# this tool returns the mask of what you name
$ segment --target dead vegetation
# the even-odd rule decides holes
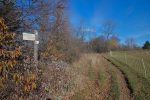
[[[76,75],[74,79],[74,93],[72,97],[69,99],[74,100],[102,100],[107,96],[110,89],[111,84],[110,77],[109,73],[107,73],[107,67],[104,65],[103,64],[99,58],[100,58],[100,55],[96,54],[84,54],[79,61],[73,64],[73,68]]]

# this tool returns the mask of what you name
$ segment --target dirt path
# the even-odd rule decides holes
[[[87,54],[89,55],[85,55],[78,61],[80,62],[76,62],[74,66],[76,68],[72,71],[77,72],[77,75],[75,75],[75,85],[76,83],[75,91],[76,91],[74,95],[70,100],[106,100],[104,99],[108,96],[111,86],[111,75],[107,72],[107,68],[106,65],[103,65],[103,60],[102,62],[101,58],[99,54]]]
[[[108,66],[110,66],[112,70],[116,73],[116,77],[118,82],[120,97],[119,95],[119,100],[133,100],[133,98],[131,96],[130,91],[128,87],[128,85],[125,78],[124,74],[115,66],[111,63],[112,62],[106,61],[108,60],[103,57],[102,59],[104,59],[104,62],[108,64]]]
[[[74,89],[73,96],[69,99],[72,100],[103,100],[107,99],[110,100],[114,100],[118,98],[120,100],[133,100],[131,97],[129,88],[124,75],[121,71],[110,62],[101,55],[97,54],[87,54],[83,56],[82,56],[79,61],[74,63],[72,71],[74,74],[74,82],[75,86],[73,87]],[[117,86],[117,88],[114,87]],[[115,79],[115,84],[114,82]],[[114,77],[116,78],[113,78]]]

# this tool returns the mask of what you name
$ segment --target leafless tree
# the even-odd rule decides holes
[[[77,26],[76,36],[80,41],[84,42],[85,38],[85,33],[86,35],[85,30],[85,24],[84,20],[81,20],[78,27]]]
[[[110,36],[114,34],[115,24],[112,20],[108,20],[106,21],[105,21],[102,27],[102,31],[103,33],[106,38],[107,41],[110,37]]]
[[[134,49],[136,46],[135,39],[132,37],[128,37],[130,38],[127,38],[125,42],[127,46],[128,49]]]
[[[110,37],[114,34],[115,24],[112,20],[109,20],[105,21],[102,27],[102,32],[104,35],[106,39],[105,46],[107,51],[109,51],[111,49],[109,45],[109,41]]]

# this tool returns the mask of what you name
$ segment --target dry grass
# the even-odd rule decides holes
[[[111,71],[108,66],[110,66],[107,61],[103,59],[101,55],[97,54],[83,54],[78,61],[75,62],[70,65],[66,65],[63,67],[61,67],[61,68],[54,65],[43,65],[48,67],[41,67],[46,69],[43,69],[43,81],[45,81],[44,88],[45,86],[45,92],[47,92],[47,97],[49,97],[55,100],[55,99],[68,100],[103,100],[109,97],[107,96],[110,95],[112,99],[115,93],[111,94],[110,93],[110,92],[115,92],[114,87],[112,91],[111,90],[114,85],[113,81],[112,80],[112,73],[110,73]],[[118,84],[116,83],[114,84],[116,85]],[[114,76],[113,79],[115,80]],[[58,63],[59,62],[55,63],[58,64]]]
[[[75,79],[74,83],[75,85],[74,90],[74,94],[71,98],[71,100],[103,100],[107,95],[110,89],[111,84],[110,81],[110,76],[108,72],[107,74],[107,68],[101,60],[100,58],[101,58],[99,54],[84,54],[79,60],[79,61],[74,63],[73,66],[75,74],[76,74],[74,78]]]

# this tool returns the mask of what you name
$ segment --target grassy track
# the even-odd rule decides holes
[[[69,94],[68,99],[63,99],[66,100],[150,100],[150,83],[148,79],[143,76],[145,75],[143,75],[137,71],[135,71],[134,67],[129,66],[121,61],[115,58],[109,57],[111,56],[106,56],[107,60],[101,55],[99,54],[84,54],[79,60],[79,61],[73,63],[72,67],[68,68],[71,69],[67,71],[72,75],[71,80],[71,91]]]
[[[77,74],[76,76],[75,74],[75,79],[74,83],[76,84],[74,88],[74,95],[69,99],[72,100],[106,100],[104,99],[110,100],[114,100],[112,99],[118,100],[119,98],[118,84],[117,82],[115,73],[109,68],[109,64],[106,63],[108,62],[104,59],[98,54],[87,54],[83,56],[82,56],[78,62],[75,62],[73,66],[74,70]]]
[[[129,85],[131,88],[132,95],[133,95],[135,100],[149,100],[150,98],[150,80],[147,78],[145,78],[144,74],[141,74],[138,69],[137,71],[136,69],[136,65],[135,67],[133,62],[132,65],[133,63],[132,67],[129,62],[129,60],[127,64],[126,64],[125,60],[121,60],[121,57],[120,60],[118,56],[118,59],[116,56],[114,57],[107,56],[108,59],[114,64],[122,71],[123,71],[123,72],[127,78],[129,83]],[[137,50],[135,55],[134,53],[132,52],[131,54],[130,52],[127,54],[130,54],[130,56],[133,56],[134,55],[134,57],[135,57],[137,53],[137,58],[143,57],[143,59],[145,59],[145,61],[147,61],[150,59],[146,59],[148,57],[144,57],[143,56],[142,54],[140,57],[140,51],[138,55]],[[118,53],[116,52],[112,54],[116,54],[115,53],[117,54]],[[119,51],[118,54],[120,53]],[[142,53],[143,54],[146,52]],[[121,53],[123,53],[122,51]],[[132,53],[134,54],[132,55]],[[145,56],[147,56],[146,54]]]
[[[115,100],[119,100],[119,97],[120,93],[119,95],[118,85],[116,77],[116,74],[112,71],[110,72],[111,76],[111,81],[112,85],[111,83],[111,88],[109,92],[109,95],[104,99],[106,100],[110,100],[114,99]]]

